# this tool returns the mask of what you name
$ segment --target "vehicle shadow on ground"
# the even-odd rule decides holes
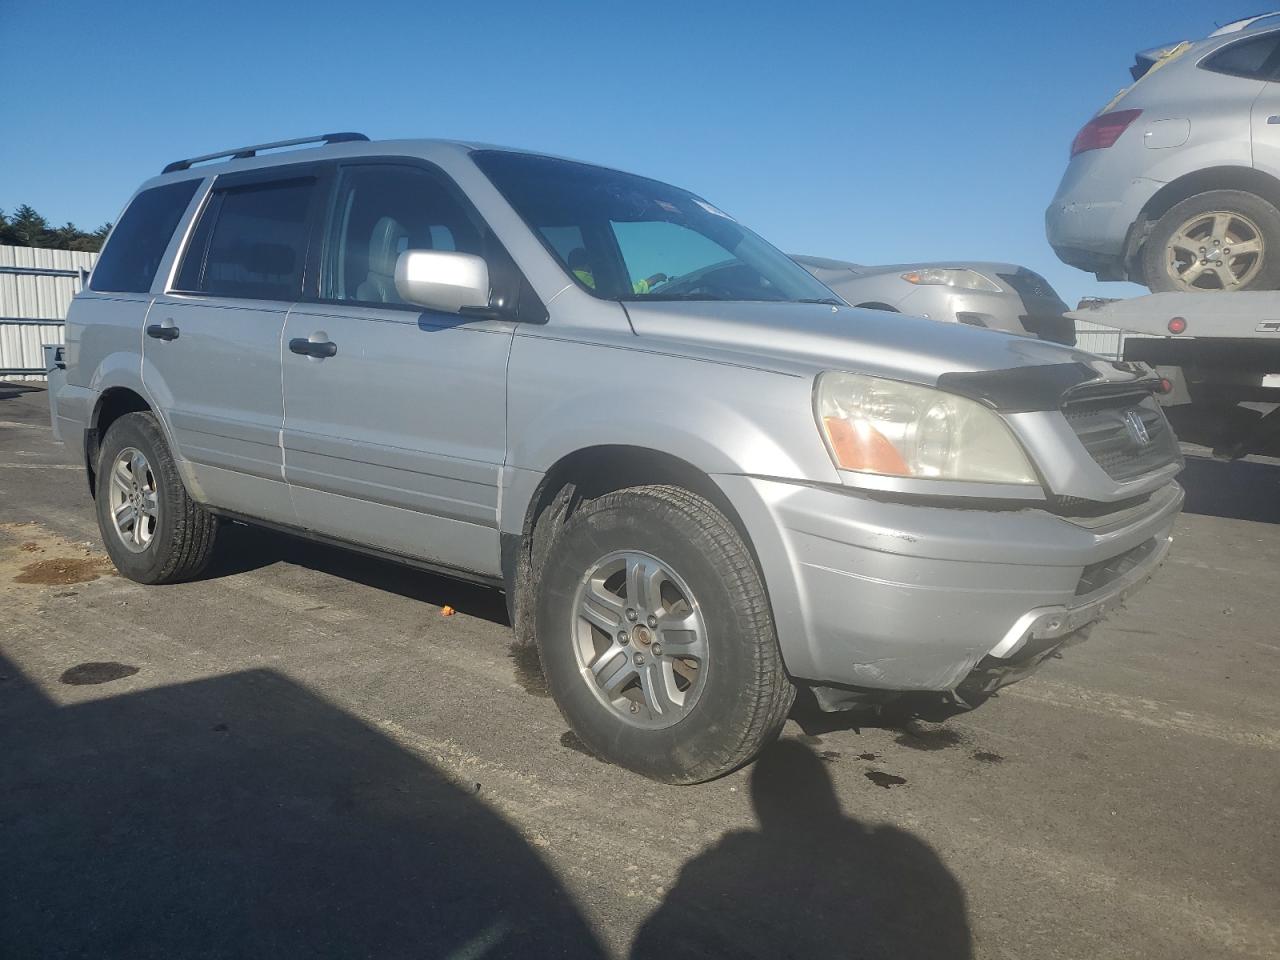
[[[0,656],[0,956],[396,958],[604,957],[606,951],[561,882],[511,825],[483,801],[483,787],[454,781],[377,730],[274,671],[262,670],[131,692],[59,708]],[[674,887],[634,940],[633,960],[661,957],[969,957],[970,941],[962,889],[926,843],[892,826],[869,827],[843,815],[824,763],[805,745],[789,740],[769,749],[749,774],[759,830],[732,832],[684,866]],[[145,675],[118,664],[77,670],[81,682]]]
[[[279,532],[238,523],[225,523],[221,528],[214,559],[205,577],[211,579],[242,573],[283,562],[303,567],[435,606],[449,605],[460,612],[504,626],[510,626],[503,594],[497,589],[447,577],[398,563]]]
[[[459,785],[376,730],[275,672],[262,670],[133,692],[60,708],[45,698],[12,664],[0,658],[0,955],[155,958],[234,957],[603,957],[603,949],[557,877],[509,824],[466,785]]]
[[[1179,478],[1186,491],[1185,512],[1217,517],[1280,524],[1280,465],[1245,460],[1227,461],[1188,455],[1185,469]]]
[[[687,864],[659,909],[644,923],[634,943],[630,960],[719,957],[798,958],[846,956],[864,958],[967,958],[973,955],[964,896],[958,882],[928,845],[911,834],[889,825],[870,826],[843,814],[825,764],[807,745],[786,739],[769,748],[751,770],[751,794],[760,829],[731,832]]]

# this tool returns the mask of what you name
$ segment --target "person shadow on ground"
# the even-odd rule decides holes
[[[663,903],[643,925],[633,944],[630,960],[672,960],[676,958],[895,958],[970,958],[972,951],[963,890],[929,845],[905,831],[887,825],[871,826],[843,814],[825,763],[808,746],[787,739],[768,749],[751,773],[751,794],[761,829],[732,832],[685,865]]]

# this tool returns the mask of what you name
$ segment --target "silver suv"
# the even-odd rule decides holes
[[[1203,40],[1173,44],[1138,54],[1131,72],[1136,80],[1083,127],[1072,144],[1070,163],[1046,215],[1047,237],[1061,260],[1108,280],[1133,279],[1156,291],[1212,291],[1280,288],[1280,14],[1231,23]]]
[[[445,141],[379,142],[350,133],[287,143],[324,145],[260,156],[261,146],[171,164],[132,198],[67,321],[66,373],[50,383],[57,432],[85,459],[106,548],[123,575],[151,585],[195,577],[205,568],[224,518],[260,523],[503,588],[518,639],[536,642],[548,684],[571,728],[597,754],[664,782],[698,782],[741,766],[779,731],[800,687],[830,710],[927,690],[972,705],[1073,638],[1149,576],[1165,554],[1181,499],[1179,450],[1153,397],[1153,373],[1039,341],[849,307],[792,261],[700,196],[649,179],[547,156]]]

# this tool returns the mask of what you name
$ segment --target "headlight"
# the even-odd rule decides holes
[[[957,288],[992,293],[1000,293],[1004,290],[988,277],[971,269],[961,268],[930,268],[910,272],[900,275],[907,282],[918,285],[945,285]]]
[[[840,469],[890,476],[1013,484],[1038,484],[1035,471],[1005,423],[993,412],[974,401],[934,389],[851,373],[829,372],[819,376],[816,391],[816,414],[834,461]]]

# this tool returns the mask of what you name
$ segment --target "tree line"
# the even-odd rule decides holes
[[[48,221],[29,205],[23,204],[10,216],[0,209],[0,244],[31,247],[54,248],[93,252],[99,251],[111,227],[109,222],[92,231],[83,231],[70,221],[59,227],[51,226]]]

